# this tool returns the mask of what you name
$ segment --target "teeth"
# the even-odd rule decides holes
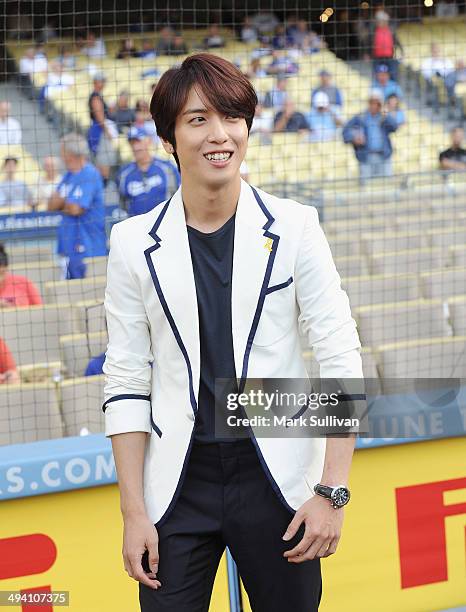
[[[229,159],[232,153],[226,152],[223,153],[221,153],[207,154],[205,157],[210,160],[219,161],[225,161]]]

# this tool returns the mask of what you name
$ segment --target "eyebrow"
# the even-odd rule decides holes
[[[182,113],[183,116],[189,114],[200,113],[205,114],[209,111],[205,108],[200,108],[198,109],[188,109]]]

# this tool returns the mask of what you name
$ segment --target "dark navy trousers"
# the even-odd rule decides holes
[[[159,570],[157,576],[162,585],[157,591],[139,583],[139,596],[141,612],[208,612],[215,575],[223,552],[228,547],[237,565],[251,604],[252,612],[317,612],[321,597],[322,587],[320,557],[299,564],[289,563],[283,555],[300,541],[304,532],[304,523],[290,541],[286,542],[281,539],[294,514],[279,499],[261,465],[255,446],[250,439],[231,442],[201,444],[194,442],[188,462],[186,474],[177,500],[166,520],[158,527],[159,543]],[[148,572],[147,551],[143,558],[143,568]]]

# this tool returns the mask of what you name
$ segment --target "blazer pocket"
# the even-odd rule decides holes
[[[295,293],[289,288],[293,281],[291,276],[287,281],[268,287],[266,291],[263,306],[252,344],[259,346],[268,346],[278,341],[286,335],[297,320]]]
[[[293,277],[291,277],[286,281],[284,282],[267,288],[266,292],[266,296],[267,295],[275,291],[276,291],[287,288],[293,281]]]

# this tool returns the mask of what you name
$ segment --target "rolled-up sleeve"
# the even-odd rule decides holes
[[[348,296],[341,286],[341,279],[337,271],[328,242],[320,225],[317,210],[313,207],[308,207],[296,264],[295,275],[297,298],[300,311],[299,318],[300,333],[306,337],[320,367],[320,378],[363,378],[360,352],[361,345],[355,321],[352,317]]]
[[[150,399],[152,372],[151,363],[153,359],[149,326],[140,289],[128,266],[118,238],[119,229],[117,225],[112,228],[110,239],[110,249],[107,272],[107,283],[104,300],[109,338],[103,370],[105,376],[104,399],[103,410],[105,414],[105,433],[107,437],[121,433],[140,431],[151,433],[151,408]]]

